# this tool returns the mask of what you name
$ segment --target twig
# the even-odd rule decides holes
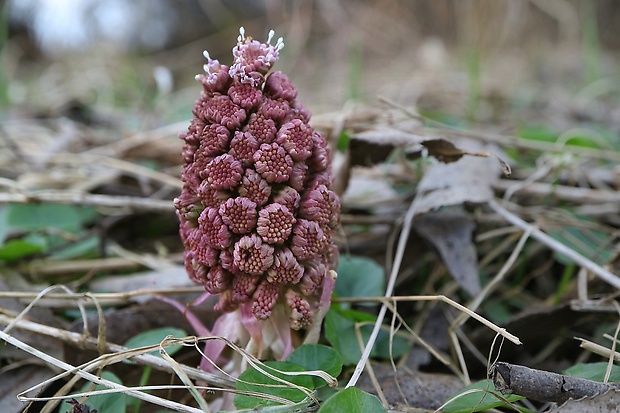
[[[385,297],[391,297],[393,292],[394,287],[400,268],[406,247],[407,242],[412,228],[414,218],[417,208],[417,196],[412,202],[405,216],[403,225],[399,239],[394,261],[386,289]],[[379,333],[384,318],[388,307],[385,302],[383,303],[377,316],[377,319],[361,357],[357,364],[353,373],[346,386],[348,388],[354,386],[357,382],[363,371]]]
[[[198,413],[202,413],[201,410],[155,396],[143,392],[130,389],[126,387],[79,369],[71,365],[49,355],[1,331],[0,332],[0,338],[10,344],[15,346],[28,353],[33,355],[38,358],[67,372],[73,372],[77,375],[96,384],[105,386],[112,389],[116,389],[131,396],[139,398],[148,402],[167,407],[181,412]],[[28,400],[29,398],[22,395],[18,395],[19,400]]]
[[[22,319],[15,323],[14,327],[19,329],[33,332],[55,338],[66,343],[74,345],[81,348],[85,347],[93,350],[97,350],[97,339],[73,332]],[[198,380],[202,380],[226,388],[234,388],[234,381],[197,369],[180,364],[180,368],[190,377]],[[174,370],[166,361],[161,358],[147,354],[142,354],[133,356],[132,360],[154,368],[163,371],[174,374]],[[122,346],[110,343],[106,343],[106,351],[117,353],[131,350]],[[0,324],[7,325],[14,322],[15,318],[0,313]],[[2,340],[9,335],[0,330]]]
[[[495,388],[504,394],[517,394],[535,400],[547,402],[563,403],[570,399],[576,400],[585,397],[591,397],[612,390],[620,390],[620,383],[610,384],[534,369],[523,366],[500,362],[491,368]]]
[[[524,195],[548,196],[551,195],[556,199],[580,203],[609,203],[616,204],[620,203],[620,192],[614,191],[607,191],[588,188],[574,187],[563,185],[557,185],[541,182],[532,182],[518,189],[518,193]],[[518,181],[514,181],[503,179],[493,183],[494,189],[504,192],[510,191]]]
[[[620,278],[616,275],[607,270],[570,248],[546,234],[507,210],[494,201],[491,201],[487,204],[497,213],[512,224],[521,228],[525,231],[531,231],[531,237],[544,244],[555,251],[564,255],[577,264],[583,267],[608,283],[620,289]]]
[[[0,193],[0,204],[13,203],[53,203],[75,205],[85,205],[115,207],[125,207],[135,210],[165,212],[171,212],[175,209],[172,200],[164,200],[139,197],[105,195],[55,190],[48,190],[44,191],[38,191],[15,193]]]

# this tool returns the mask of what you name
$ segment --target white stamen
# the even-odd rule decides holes
[[[199,81],[203,75],[198,74],[194,76],[195,80]]]
[[[209,66],[208,64],[204,64],[203,66],[203,70],[207,73],[210,73]]]
[[[239,30],[240,34],[238,37],[238,42],[243,42],[241,41],[245,40],[245,30],[243,26],[241,26]]]
[[[274,30],[270,30],[268,36],[267,42],[265,43],[270,44],[272,39],[275,34]]]
[[[284,46],[284,42],[282,37],[279,37],[277,41],[275,47],[279,52]]]
[[[203,51],[203,56],[209,61],[211,61],[211,59],[208,51],[206,50]]]

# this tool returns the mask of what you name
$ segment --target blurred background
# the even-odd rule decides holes
[[[354,0],[329,0],[307,1],[277,0],[8,0],[3,3],[0,97],[3,106],[15,112],[31,111],[51,117],[66,114],[104,120],[116,120],[142,129],[145,121],[165,123],[189,118],[191,105],[200,91],[192,77],[202,71],[204,49],[228,65],[240,26],[245,26],[247,34],[263,41],[271,28],[286,41],[277,69],[284,71],[300,89],[300,99],[314,114],[340,110],[354,104],[377,105],[377,95],[430,111],[439,111],[497,124],[506,120],[504,109],[511,108],[510,117],[519,116],[515,108],[570,102],[575,94],[588,93],[598,96],[618,93],[617,53],[620,46],[620,8],[615,0],[540,0],[518,1],[473,0]]]

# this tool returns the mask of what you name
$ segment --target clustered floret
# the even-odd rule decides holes
[[[205,73],[195,77],[204,87],[193,111],[194,117],[185,133],[180,135],[184,142],[182,157],[185,163],[182,175],[183,191],[174,202],[180,222],[180,234],[186,250],[184,254],[185,267],[191,279],[203,285],[206,291],[220,296],[216,309],[229,312],[246,305],[259,321],[269,318],[278,302],[284,305],[292,329],[301,329],[311,324],[320,302],[323,280],[337,264],[338,254],[332,235],[339,222],[340,203],[337,196],[331,189],[330,154],[326,139],[309,125],[310,114],[297,100],[297,91],[286,75],[279,71],[268,74],[283,46],[282,38],[271,46],[272,31],[266,44],[246,37],[242,28],[237,44],[233,49],[233,64],[229,67],[210,57],[206,51]]]

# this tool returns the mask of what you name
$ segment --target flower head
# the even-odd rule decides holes
[[[174,203],[180,222],[180,235],[185,247],[184,260],[188,274],[192,280],[203,285],[207,292],[220,295],[216,310],[227,312],[239,311],[251,338],[261,342],[260,329],[251,324],[272,317],[272,325],[283,322],[293,329],[304,328],[321,321],[317,312],[321,306],[328,305],[334,281],[325,275],[337,265],[338,252],[332,235],[339,222],[340,203],[331,188],[332,182],[328,141],[309,125],[310,113],[297,101],[297,90],[288,77],[281,72],[269,73],[284,45],[281,39],[271,45],[272,33],[264,44],[247,36],[242,28],[230,67],[221,64],[206,53],[205,73],[196,77],[204,88],[193,109],[194,117],[185,133],[179,135],[183,142],[183,190]],[[290,340],[282,348],[291,347]]]

